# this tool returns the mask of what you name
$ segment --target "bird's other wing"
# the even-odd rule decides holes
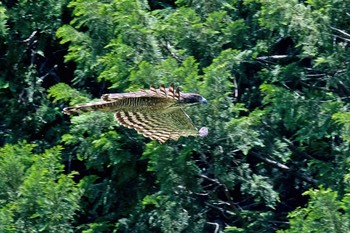
[[[115,119],[122,125],[126,127],[135,129],[139,133],[154,140],[156,140],[163,143],[170,139],[177,140],[182,136],[186,137],[189,136],[200,136],[200,134],[193,124],[191,120],[185,112],[181,109],[177,109],[170,112],[151,112],[147,113],[143,112],[123,112],[125,111],[115,113]]]
[[[174,89],[174,84],[170,84],[169,88],[165,88],[165,86],[161,84],[159,89],[157,89],[153,86],[151,86],[149,90],[141,90],[137,92],[123,93],[117,93],[105,94],[101,96],[101,100],[104,101],[111,101],[116,100],[133,97],[135,98],[146,97],[153,97],[166,98],[178,100],[180,97],[180,92],[179,88]]]
[[[166,110],[166,108],[175,103],[180,97],[180,93],[179,88],[175,89],[173,84],[171,84],[168,89],[162,84],[159,89],[155,89],[152,85],[149,90],[142,90],[137,92],[125,93],[105,94],[101,96],[101,101],[88,103],[65,108],[63,110],[64,113],[70,115],[75,115],[86,112],[95,111],[121,111],[125,110],[130,111],[139,111],[143,108],[146,112],[148,108],[150,111],[155,110],[159,110],[163,109]]]
[[[63,110],[64,113],[70,115],[76,115],[81,113],[94,111],[117,112],[121,111],[140,112],[166,111],[168,111],[170,107],[176,104],[176,99],[167,98],[156,96],[140,96],[136,97],[129,93],[126,94],[122,93],[123,97],[120,97],[120,94],[118,94],[119,97],[112,100],[92,102],[65,108]]]

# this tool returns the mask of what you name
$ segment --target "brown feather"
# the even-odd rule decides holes
[[[160,91],[161,96],[166,97],[167,97],[167,94],[164,84],[161,84],[159,89]]]

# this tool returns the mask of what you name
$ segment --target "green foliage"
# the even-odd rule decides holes
[[[6,11],[6,10],[1,4],[0,2],[0,36],[2,36],[6,35],[8,29],[6,23],[7,18]]]
[[[337,123],[343,125],[342,135],[343,139],[349,142],[350,140],[350,113],[348,112],[338,112],[332,115],[332,119]]]
[[[70,42],[74,45],[69,46],[69,54],[65,56],[65,61],[70,61],[72,60],[77,62],[86,60],[90,60],[89,57],[91,54],[91,41],[89,37],[85,34],[79,32],[69,25],[64,25],[58,29],[56,34],[59,39],[60,37],[61,41],[59,41],[63,44]]]
[[[290,222],[290,229],[283,231],[278,231],[279,233],[314,232],[337,232],[339,233],[344,232],[348,232],[349,228],[349,209],[343,206],[348,204],[348,196],[341,200],[338,199],[339,197],[338,193],[329,189],[325,189],[321,187],[320,189],[313,189],[303,193],[310,196],[310,200],[307,207],[303,208],[298,208],[289,214]]]
[[[261,117],[264,113],[261,111],[254,111],[247,117],[234,118],[229,122],[227,126],[230,131],[229,137],[231,141],[237,143],[237,148],[242,151],[243,154],[246,155],[248,154],[249,150],[255,147],[264,147],[264,142],[260,139],[261,135],[257,129],[260,127]]]
[[[112,15],[114,11],[114,7],[108,2],[110,1],[103,2],[95,0],[91,0],[85,1],[78,0],[69,2],[68,7],[72,9],[74,18],[69,25],[63,25],[58,29],[56,34],[59,39],[60,37],[62,45],[69,42],[69,52],[65,57],[65,61],[74,61],[77,65],[75,72],[75,77],[72,81],[73,83],[82,85],[87,83],[86,76],[94,78],[100,70],[98,61],[106,52],[105,46],[110,39],[112,39],[113,23],[112,25],[113,20]],[[78,30],[84,27],[84,33]]]
[[[6,32],[0,41],[0,68],[1,72],[0,79],[0,105],[1,111],[5,111],[9,114],[5,116],[0,116],[1,126],[1,134],[0,144],[9,143],[14,143],[24,139],[39,143],[48,147],[52,146],[56,144],[59,130],[54,126],[48,127],[55,130],[45,129],[56,120],[57,116],[53,108],[47,106],[50,104],[46,96],[45,90],[42,85],[48,81],[59,80],[55,64],[53,64],[52,54],[45,54],[46,52],[56,50],[51,48],[53,48],[55,31],[62,22],[61,16],[65,0],[59,1],[44,0],[43,2],[22,0],[17,2],[9,1],[2,1],[0,12],[0,31]],[[43,137],[47,137],[48,141],[42,140]],[[58,57],[59,51],[54,55]],[[4,28],[5,22],[6,17],[6,28]]]
[[[328,14],[330,5],[326,0],[323,4],[313,6],[312,1],[309,2],[310,6],[296,0],[288,1],[278,1],[272,0],[270,1],[261,1],[262,4],[261,13],[259,20],[260,25],[270,30],[275,31],[283,37],[290,36],[297,41],[296,47],[300,47],[303,55],[316,55],[321,48],[329,41],[327,34],[329,23],[329,18]]]
[[[116,140],[120,137],[113,129],[114,123],[111,114],[92,113],[94,114],[85,114],[71,118],[72,126],[70,134],[64,134],[62,137],[62,142],[68,145],[72,145],[79,144],[79,147],[77,149],[77,156],[85,159],[90,158],[87,164],[88,168],[90,162],[93,163],[91,166],[98,168],[103,165],[102,161],[108,160],[108,156],[99,156],[103,151],[118,159],[118,157],[115,153],[114,148],[118,148],[118,144]]]
[[[63,174],[64,168],[60,162],[61,148],[55,147],[47,150],[41,154],[32,153],[36,145],[21,143],[17,145],[7,145],[0,149],[0,184],[2,188],[0,192],[0,228],[2,232],[19,232],[30,231],[53,232],[72,232],[72,224],[75,214],[79,207],[78,202],[80,195],[79,189],[73,180],[74,172],[67,175]]]
[[[241,228],[240,228],[233,226],[226,226],[224,232],[227,233],[241,233],[245,231]]]
[[[48,91],[48,97],[50,97],[54,98],[53,102],[64,101],[70,101],[70,105],[73,105],[86,102],[89,100],[86,96],[82,94],[78,91],[77,90],[72,88],[68,85],[63,83],[59,83],[51,87]]]
[[[61,16],[62,8],[65,3],[63,0],[59,1],[50,0],[38,1],[24,0],[20,0],[16,5],[14,11],[11,10],[11,16],[15,18],[22,15],[21,20],[16,21],[18,28],[23,29],[24,36],[30,36],[33,31],[30,30],[38,30],[42,33],[50,35],[54,35],[56,30],[61,23],[60,16]],[[46,22],[52,22],[49,24]]]
[[[135,52],[133,48],[127,45],[122,42],[122,38],[123,37],[119,36],[115,39],[111,40],[107,47],[112,50],[99,60],[99,61],[105,68],[101,73],[99,77],[99,81],[107,81],[113,83],[112,87],[115,88],[122,88],[122,89],[127,87],[127,78],[133,68],[134,63],[133,61]]]
[[[342,106],[341,102],[337,101],[332,95],[322,96],[324,94],[316,91],[309,97],[297,92],[292,92],[286,89],[267,84],[261,85],[261,89],[266,95],[264,98],[263,102],[270,105],[268,108],[271,118],[281,119],[286,129],[295,132],[295,136],[302,144],[306,140],[317,140],[329,134],[331,129],[335,126],[331,120],[332,115],[338,111],[339,111]]]

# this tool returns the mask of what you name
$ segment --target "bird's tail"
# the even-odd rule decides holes
[[[67,107],[63,109],[63,113],[67,114],[68,115],[77,115],[85,112],[98,111],[103,111],[111,105],[111,102],[99,101],[101,102],[95,102],[84,104],[74,106],[70,107]]]

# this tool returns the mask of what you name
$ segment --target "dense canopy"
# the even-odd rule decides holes
[[[86,233],[121,232],[202,232],[249,233],[350,232],[350,48],[350,0],[211,0],[158,0],[2,0],[0,4],[0,109],[2,113],[0,117],[0,232],[82,232]],[[185,137],[162,144],[139,135],[136,131],[117,125],[111,113],[92,112],[74,116],[63,115],[62,108],[93,101],[105,93],[122,93],[170,83],[180,86],[183,92],[199,93],[209,101],[206,106],[186,109],[194,122],[209,128],[208,137]]]

